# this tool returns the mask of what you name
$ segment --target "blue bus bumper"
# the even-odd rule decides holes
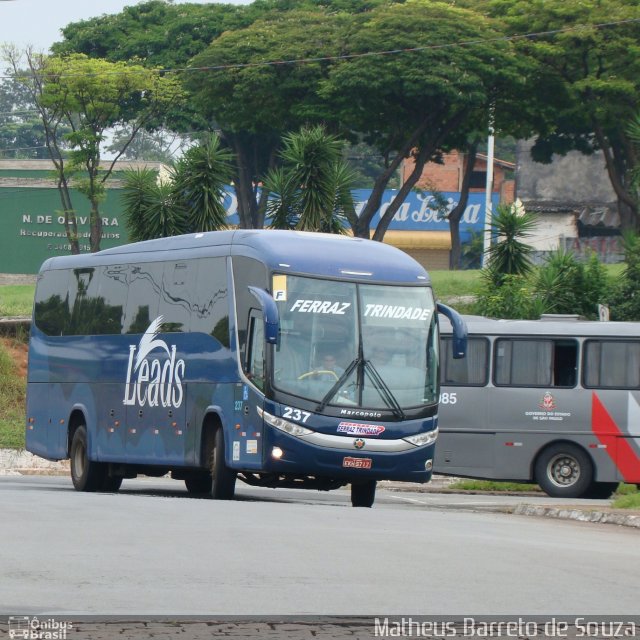
[[[367,449],[322,447],[305,442],[304,437],[295,437],[272,428],[265,425],[263,447],[264,461],[263,468],[265,472],[283,474],[332,478],[350,481],[361,479],[391,480],[421,483],[427,482],[431,479],[435,447],[435,443],[398,452],[367,451]],[[346,436],[343,440],[347,443],[354,443],[356,438]],[[274,450],[281,453],[280,457],[274,456]]]

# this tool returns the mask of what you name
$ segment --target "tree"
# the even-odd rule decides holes
[[[70,129],[64,124],[64,112],[54,106],[49,107],[43,99],[46,57],[43,53],[35,51],[31,48],[27,48],[23,55],[16,47],[4,47],[3,54],[13,71],[15,82],[27,92],[30,100],[35,106],[43,127],[47,152],[54,166],[56,185],[61,201],[65,232],[70,246],[71,254],[78,254],[80,250],[76,215],[72,202],[67,164],[66,152],[64,148],[64,139]],[[24,57],[26,68],[22,67]]]
[[[640,235],[628,232],[623,237],[623,242],[626,266],[624,272],[614,288],[609,301],[612,320],[633,321],[640,321]]]
[[[376,180],[372,195],[359,218],[355,235],[366,236],[389,179],[405,158],[412,157],[415,168],[400,189],[376,228],[374,239],[381,239],[403,200],[419,179],[427,162],[438,158],[442,152],[463,146],[470,135],[487,123],[490,103],[499,110],[520,92],[525,95],[523,62],[513,55],[511,45],[503,39],[496,23],[484,15],[446,3],[414,0],[399,4],[385,4],[356,17],[344,49],[348,56],[332,65],[320,93],[330,102],[343,126],[364,133],[366,141],[376,146],[389,161],[387,168]],[[369,55],[382,48],[392,51],[389,55]]]
[[[536,215],[524,211],[522,207],[515,205],[499,205],[495,215],[492,220],[492,233],[496,239],[489,249],[489,258],[486,270],[486,275],[496,287],[501,285],[505,275],[526,276],[531,272],[533,264],[530,257],[534,248],[522,241],[530,236],[537,223]]]
[[[99,251],[102,232],[102,220],[100,216],[99,205],[105,193],[105,183],[111,175],[116,163],[141,128],[153,118],[159,118],[180,95],[179,87],[174,78],[140,66],[90,59],[80,53],[63,58],[51,57],[45,60],[39,80],[43,84],[38,100],[42,108],[58,114],[72,130],[63,137],[69,147],[69,162],[65,170],[68,174],[82,170],[82,178],[77,180],[77,188],[88,198],[90,205],[90,251]],[[134,123],[129,136],[105,169],[101,169],[101,153],[107,129],[126,123]]]
[[[214,135],[208,137],[200,144],[188,150],[184,156],[173,169],[169,180],[160,182],[156,172],[148,169],[133,170],[126,173],[123,197],[124,210],[129,236],[134,241],[144,240],[188,233],[216,230],[226,228],[226,212],[222,204],[224,190],[232,170],[230,153],[221,147],[219,138]]]
[[[276,163],[278,146],[284,133],[297,130],[304,124],[321,122],[326,111],[317,93],[317,86],[330,62],[310,61],[304,64],[264,64],[265,61],[298,60],[334,55],[339,52],[341,25],[348,21],[348,16],[341,14],[326,15],[321,12],[294,10],[268,15],[244,29],[224,33],[212,43],[210,47],[191,62],[194,67],[210,69],[207,73],[190,73],[184,77],[185,83],[201,113],[220,128],[222,137],[234,152],[236,160],[235,184],[241,228],[258,228],[263,225],[267,197],[259,188],[260,181]]]
[[[270,195],[267,207],[267,217],[272,228],[293,229],[331,233],[344,233],[348,216],[352,215],[354,205],[351,190],[355,175],[342,157],[343,144],[337,137],[327,134],[322,127],[316,126],[285,136],[280,154],[284,166],[271,170],[265,179],[264,190]]]
[[[35,106],[27,89],[13,78],[4,78],[0,83],[0,158],[47,158],[47,153],[44,128]]]
[[[547,109],[552,111],[532,151],[535,160],[548,162],[553,154],[575,149],[588,153],[599,152],[603,154],[610,180],[618,200],[618,207],[623,228],[640,229],[640,213],[637,199],[631,189],[631,175],[640,160],[629,139],[626,126],[637,110],[637,98],[640,87],[640,27],[638,5],[635,0],[587,0],[577,3],[568,3],[561,0],[534,2],[527,0],[497,0],[488,4],[493,14],[502,16],[509,30],[515,34],[544,33],[548,34],[518,39],[517,49],[540,63],[549,100]]]

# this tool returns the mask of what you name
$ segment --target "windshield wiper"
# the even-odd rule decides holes
[[[392,411],[395,416],[403,420],[407,418],[405,414],[393,393],[379,373],[371,361],[367,359],[364,362],[364,366],[376,388],[378,392],[387,405]]]
[[[359,366],[362,361],[361,355],[358,355],[349,365],[323,398],[317,407],[315,412],[320,412],[324,410],[324,408],[346,381],[354,370]]]

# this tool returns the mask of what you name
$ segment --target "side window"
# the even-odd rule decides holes
[[[640,388],[640,341],[619,341],[589,340],[585,344],[583,383],[585,387],[596,388]]]
[[[575,340],[567,339],[497,339],[495,345],[495,376],[494,383],[498,386],[564,387],[570,388],[575,386],[577,379],[577,344]]]
[[[100,333],[113,335],[122,333],[124,314],[127,297],[128,285],[128,269],[126,265],[112,265],[101,268],[101,276],[98,291],[99,308],[95,311],[101,316]]]
[[[264,363],[265,353],[264,326],[262,313],[257,311],[253,311],[250,316],[249,329],[249,337],[247,353],[247,360],[245,370],[246,374],[260,390],[264,391],[265,373],[265,367]]]
[[[268,287],[266,266],[256,260],[239,256],[233,256],[233,270],[235,293],[235,300],[237,315],[236,319],[238,331],[240,362],[246,362],[246,354],[250,312],[260,309],[259,303],[248,289],[249,285],[267,289]]]
[[[442,385],[479,386],[486,385],[488,378],[488,365],[489,343],[486,338],[469,338],[467,345],[467,354],[465,358],[454,360],[452,350],[452,339],[448,337],[441,337],[440,343],[441,355],[440,381]]]
[[[69,295],[68,288],[69,272],[65,270],[45,271],[39,278],[35,294],[34,315],[35,324],[44,334],[52,336],[61,336],[67,333],[70,319],[69,306]]]
[[[71,290],[73,295],[73,305],[71,311],[71,318],[69,334],[74,335],[93,335],[102,333],[101,328],[102,319],[98,292],[100,277],[98,268],[86,267],[71,270]]]
[[[124,320],[123,333],[129,334],[144,333],[152,321],[158,317],[159,303],[163,279],[163,263],[130,264],[129,273],[129,286]]]
[[[197,260],[198,266],[197,278],[193,295],[191,323],[191,331],[205,333],[214,337],[224,346],[228,348],[230,344],[229,337],[229,314],[227,290],[227,260],[224,256],[214,258],[204,258]]]
[[[186,332],[190,331],[191,304],[197,273],[197,266],[195,261],[164,262],[162,286],[158,314],[163,317],[162,332]]]

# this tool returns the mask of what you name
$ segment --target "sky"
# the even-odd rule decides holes
[[[60,30],[70,23],[102,15],[119,13],[124,7],[139,4],[138,0],[0,0],[0,44],[12,43],[21,48],[32,45],[38,50],[47,50],[51,44],[62,39]],[[252,0],[225,0],[230,4],[249,4]],[[213,0],[188,0],[200,4],[207,4]],[[177,5],[183,0],[176,0]]]

